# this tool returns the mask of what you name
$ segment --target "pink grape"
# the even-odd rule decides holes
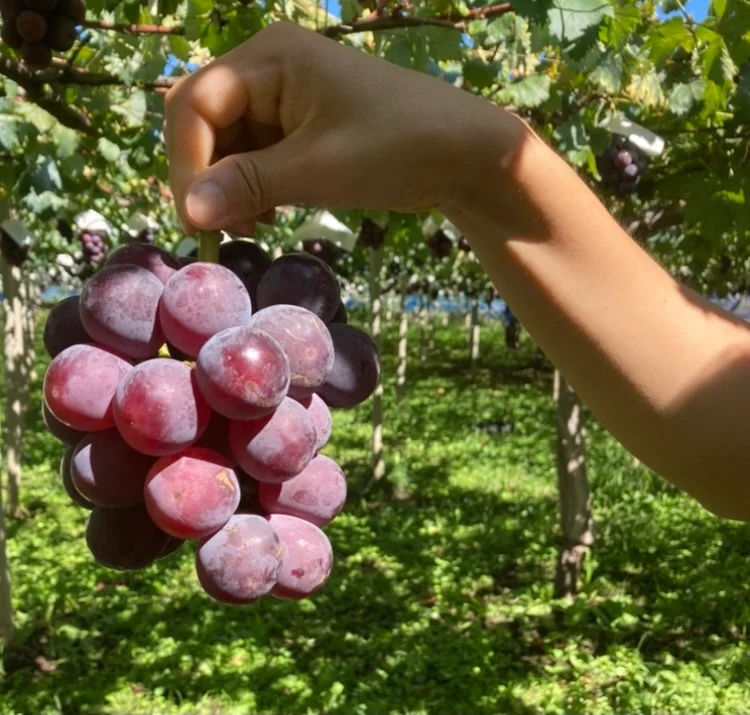
[[[143,362],[131,370],[120,383],[117,388],[114,401],[114,420],[121,435],[133,448],[148,455],[163,456],[178,453],[197,441],[207,428],[210,416],[210,409],[198,388],[194,371],[184,363],[167,358],[158,358]]]
[[[217,264],[198,262],[185,266],[172,276],[165,287],[160,306],[160,316],[161,324],[168,341],[181,351],[192,357],[197,356],[200,349],[208,339],[225,329],[246,325],[250,322],[252,311],[250,298],[240,278],[226,268]]]
[[[256,420],[230,422],[229,435],[230,446],[237,462],[248,474],[258,480],[272,483],[281,482],[298,474],[308,465],[315,452],[316,435],[314,426],[304,407],[291,398],[285,398],[273,414]]]
[[[65,349],[72,345],[92,342],[81,321],[79,309],[79,296],[70,296],[57,303],[51,310],[45,323],[43,335],[43,344],[48,355],[53,358]]]
[[[42,401],[42,413],[43,421],[47,430],[55,437],[68,445],[76,446],[87,433],[83,431],[76,430],[66,425],[57,419],[51,412],[45,401]]]
[[[105,267],[88,280],[82,290],[80,308],[82,322],[87,332],[97,341],[129,357],[141,359],[155,356],[165,340],[158,320],[158,308],[163,286],[157,277],[146,269],[133,265],[120,264]]]
[[[175,455],[161,458],[150,468],[144,489],[145,503],[150,516],[161,529],[172,536],[183,539],[198,539],[208,536],[221,528],[235,512],[240,500],[240,490],[237,478],[229,462],[217,453],[207,449],[194,447]]]
[[[306,309],[292,305],[275,305],[260,311],[254,315],[250,324],[252,328],[266,332],[277,340],[289,360],[290,376],[289,395],[297,399],[308,397],[325,382],[333,365],[334,357],[334,347],[330,332],[322,320]]]
[[[267,520],[260,516],[248,514],[239,514],[234,516],[217,532],[200,543],[196,555],[196,571],[202,587],[213,599],[230,604],[244,604],[254,602],[272,590],[281,568],[281,546],[278,536]]]
[[[60,474],[64,489],[73,503],[80,507],[90,510],[94,509],[95,505],[90,502],[77,491],[73,483],[71,466],[73,455],[75,451],[75,446],[69,446],[66,450],[62,458],[60,466]]]
[[[306,409],[313,423],[316,434],[316,452],[321,450],[327,443],[330,438],[332,430],[332,418],[330,410],[320,396],[314,394],[310,397],[299,401]]]
[[[145,269],[153,274],[165,285],[169,280],[181,267],[179,261],[161,248],[147,243],[131,242],[117,249],[110,255],[105,264],[107,266],[125,264],[133,264]]]
[[[244,326],[222,331],[208,340],[199,351],[196,366],[196,376],[202,393],[211,407],[220,414],[233,419],[243,420],[256,419],[274,411],[286,395],[290,380],[289,364],[286,356],[278,342],[267,333]]]
[[[93,433],[85,437],[76,448],[72,460],[71,471],[73,484],[80,494],[94,505],[109,508],[124,508],[143,502],[143,490],[146,477],[154,459],[131,448],[122,438],[115,428],[105,431]]]
[[[89,432],[108,429],[114,426],[113,400],[118,384],[133,368],[131,364],[104,347],[89,344],[68,347],[53,359],[45,374],[43,390],[45,402],[53,416],[62,423],[77,430]]]
[[[264,510],[271,514],[286,514],[303,519],[319,526],[323,526],[329,523],[339,514],[346,500],[347,486],[344,474],[338,464],[326,456],[317,455],[301,473],[291,479],[280,484],[261,483],[259,487],[259,500]]]
[[[296,517],[283,514],[273,514],[268,517],[268,521],[276,533],[282,545],[281,568],[275,585],[271,591],[272,595],[282,599],[298,600],[308,597],[320,590],[329,578],[333,565],[333,552],[330,542],[325,534],[320,528],[309,522]]]
[[[117,570],[136,570],[144,568],[154,562],[163,552],[171,538],[158,528],[149,517],[143,503],[123,509],[108,509],[97,506],[91,513],[86,528],[86,543],[96,562],[105,567]]]

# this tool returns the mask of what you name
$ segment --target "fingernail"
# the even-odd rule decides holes
[[[228,212],[228,202],[221,188],[213,182],[206,181],[197,184],[190,189],[186,198],[186,209],[189,217],[192,222],[202,227],[208,227],[225,218]]]

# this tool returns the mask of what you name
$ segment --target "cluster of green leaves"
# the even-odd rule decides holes
[[[18,627],[17,641],[5,654],[0,686],[2,713],[362,713],[624,713],[746,712],[750,706],[746,633],[750,576],[747,526],[716,521],[683,496],[631,464],[630,457],[595,425],[589,425],[589,468],[596,492],[595,515],[601,529],[579,597],[567,604],[552,600],[551,583],[559,534],[553,446],[555,438],[550,373],[535,367],[530,342],[512,355],[503,352],[502,330],[488,322],[483,333],[484,357],[475,371],[469,371],[463,328],[436,324],[435,350],[420,364],[416,336],[412,331],[411,388],[397,409],[394,403],[395,325],[384,333],[386,453],[390,473],[398,479],[400,499],[387,499],[378,487],[360,496],[368,478],[366,406],[336,414],[332,443],[325,451],[344,465],[352,494],[344,512],[328,529],[338,559],[330,582],[316,598],[298,604],[268,600],[249,608],[222,607],[198,591],[189,548],[143,572],[123,575],[93,565],[83,541],[85,513],[68,504],[57,475],[61,447],[44,430],[37,410],[31,411],[23,494],[26,519],[11,522],[9,544]],[[475,425],[503,419],[514,425],[510,435],[491,435]],[[40,361],[31,404],[38,404],[45,359]]]

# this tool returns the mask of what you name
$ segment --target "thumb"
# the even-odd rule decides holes
[[[261,215],[282,204],[299,202],[305,191],[299,156],[285,140],[262,150],[228,156],[218,161],[195,178],[188,188],[185,199],[185,212],[189,220],[198,230],[224,230],[240,232],[254,226]]]

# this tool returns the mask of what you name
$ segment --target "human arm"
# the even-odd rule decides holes
[[[750,458],[750,328],[676,282],[620,228],[572,169],[515,116],[435,79],[403,70],[295,27],[282,25],[268,29],[180,84],[167,97],[167,136],[171,178],[179,212],[187,231],[218,228],[246,234],[277,205],[296,202],[333,207],[380,208],[412,212],[439,208],[465,233],[483,266],[530,333],[606,428],[643,462],[722,516],[750,519],[750,491],[745,475]]]

